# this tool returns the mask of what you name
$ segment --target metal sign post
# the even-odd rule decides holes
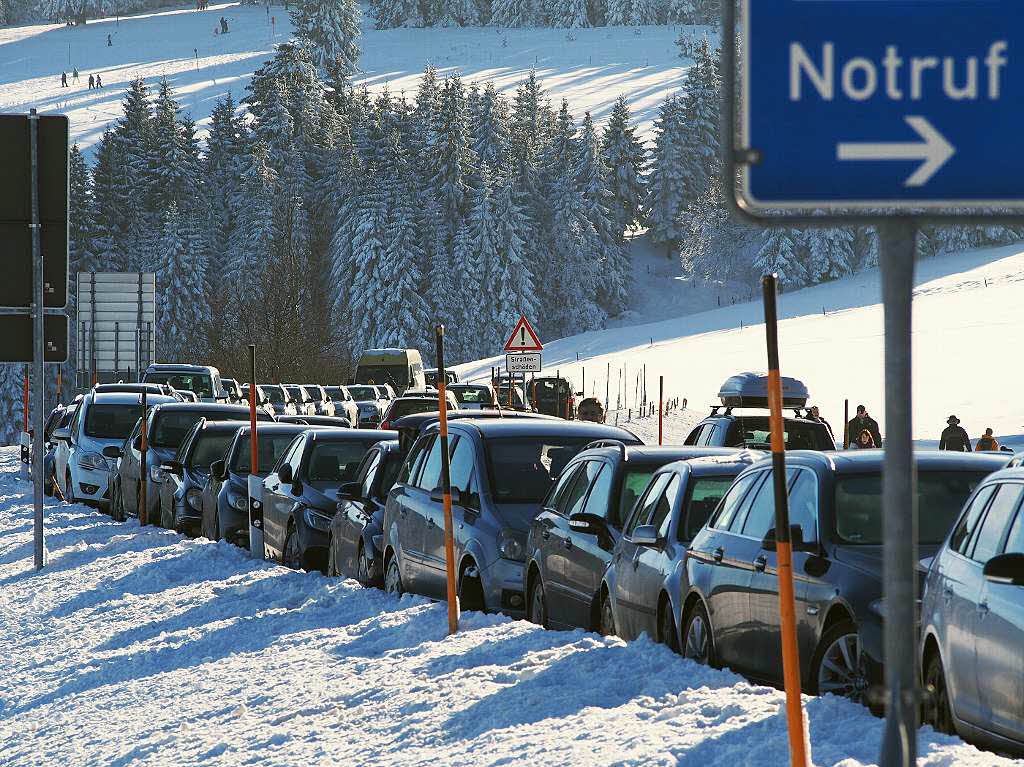
[[[34,355],[33,374],[35,379],[33,450],[34,504],[34,563],[37,570],[43,569],[44,563],[43,514],[43,451],[45,382],[44,377],[44,275],[40,236],[38,175],[38,116],[33,108],[29,117],[31,165],[31,219],[33,278],[33,325]]]

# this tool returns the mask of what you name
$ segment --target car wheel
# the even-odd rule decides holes
[[[689,613],[685,626],[683,652],[683,656],[701,664],[711,666],[715,665],[712,627],[705,607],[702,602],[698,602]]]
[[[811,693],[817,695],[831,693],[867,705],[867,698],[871,685],[867,655],[863,653],[856,624],[851,621],[842,621],[825,632],[811,660],[810,672]]]
[[[161,502],[160,507],[160,511],[159,518],[160,526],[166,529],[173,529],[174,521]]]
[[[335,541],[332,534],[329,538],[328,553],[327,571],[326,573],[328,577],[334,577],[340,575],[336,563]]]
[[[955,734],[948,691],[946,684],[943,665],[937,650],[929,660],[925,674],[925,687],[927,693],[925,697],[923,716],[924,723],[929,724],[937,731],[948,734]]]
[[[124,521],[124,517],[123,500],[121,496],[119,485],[111,488],[110,497],[111,495],[110,513],[112,518],[117,521]]]
[[[77,500],[74,494],[73,484],[70,471],[66,471],[65,484],[67,491],[65,495],[65,502],[72,504],[77,503]]]
[[[659,617],[659,641],[664,644],[673,652],[679,652],[679,642],[670,599],[666,600],[661,609],[661,613]]]
[[[546,596],[540,574],[538,573],[531,586],[527,604],[527,619],[531,622],[536,624],[544,628],[548,628],[548,617],[546,600]]]
[[[386,593],[401,596],[404,592],[397,556],[392,556],[388,561],[385,574],[384,589]]]
[[[302,553],[300,544],[295,526],[292,523],[289,527],[285,543],[283,555],[283,563],[288,567],[294,570],[303,570]]]
[[[458,583],[458,592],[460,611],[473,611],[486,612],[486,608],[482,584],[475,566],[470,565],[464,569]]]
[[[373,564],[366,551],[366,548],[361,541],[358,548],[357,561],[357,579],[364,585],[368,585],[372,583],[374,579]]]
[[[612,636],[616,634],[616,629],[613,610],[609,594],[603,591],[601,597],[599,623],[599,632],[605,636]]]

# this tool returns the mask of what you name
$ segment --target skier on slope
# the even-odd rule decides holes
[[[947,450],[961,452],[970,452],[972,449],[970,440],[966,430],[960,426],[960,420],[954,415],[950,415],[947,421],[947,426],[942,432],[939,443],[939,450]]]

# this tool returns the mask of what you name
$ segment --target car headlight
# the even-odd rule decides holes
[[[248,497],[235,493],[228,493],[228,502],[230,506],[239,511],[246,511],[248,508]]]
[[[99,470],[104,470],[108,468],[105,457],[97,453],[86,453],[78,458],[78,464],[82,469]]]
[[[322,531],[330,530],[331,517],[323,514],[315,510],[307,508],[304,512],[304,518],[307,524],[314,529]]]
[[[190,488],[186,494],[186,501],[194,510],[202,510],[202,491],[197,488]]]
[[[505,559],[522,562],[525,561],[526,541],[525,534],[507,529],[502,529],[498,535],[497,544],[498,551],[500,556]]]
[[[154,465],[150,467],[150,478],[152,482],[158,483],[162,481],[162,473],[159,467]]]

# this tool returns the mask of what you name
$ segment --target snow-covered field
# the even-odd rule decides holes
[[[973,441],[989,426],[1015,444],[1024,432],[1024,401],[1018,394],[1018,383],[1024,379],[1024,358],[1016,352],[1014,339],[1024,320],[1024,246],[1013,246],[954,254],[919,262],[913,308],[913,433],[918,441],[936,441],[950,413],[958,415]],[[611,407],[616,407],[620,372],[626,380],[624,406],[636,409],[637,374],[646,364],[648,397],[657,397],[658,375],[664,375],[666,396],[687,398],[691,409],[703,410],[717,400],[718,387],[729,375],[746,370],[762,370],[767,367],[762,303],[758,300],[646,324],[590,332],[545,344],[545,373],[559,371],[581,386],[585,368],[586,394],[604,397],[608,366],[611,371]],[[779,298],[781,372],[805,380],[815,403],[840,434],[845,397],[852,408],[864,403],[881,425],[884,439],[883,313],[877,268],[848,278],[783,295]],[[459,367],[466,378],[485,377],[502,358],[491,358]],[[698,291],[702,288],[678,287],[677,292]]]
[[[91,21],[86,26],[36,25],[0,28],[0,111],[58,111],[70,115],[73,139],[86,149],[99,140],[106,125],[118,117],[126,83],[140,75],[152,86],[164,75],[176,90],[183,109],[198,122],[203,136],[215,101],[230,91],[239,101],[253,71],[272,55],[273,45],[287,40],[292,29],[284,5],[250,6],[214,4],[199,13],[191,6],[132,17]],[[442,74],[460,72],[468,82],[492,80],[500,90],[510,93],[534,66],[556,107],[564,96],[578,118],[588,109],[601,124],[618,95],[626,94],[642,135],[648,137],[661,100],[679,86],[687,64],[679,58],[674,42],[680,27],[599,28],[576,30],[476,28],[375,30],[364,14],[360,83],[412,97],[423,69],[430,63]],[[62,89],[59,74],[78,66],[81,82]],[[88,90],[87,75],[101,73],[104,90]],[[229,35],[212,34],[221,15],[229,21]],[[703,28],[688,28],[691,35],[704,35]]]
[[[171,532],[117,523],[82,506],[47,505],[48,567],[38,574],[32,570],[30,485],[16,478],[17,448],[1,448],[0,453],[0,682],[0,763],[7,767],[35,765],[499,765],[782,765],[788,760],[782,692],[748,683],[732,673],[700,667],[645,639],[628,644],[582,632],[548,632],[504,617],[466,614],[459,635],[446,638],[445,605],[409,597],[397,600],[349,581],[302,574],[252,560],[231,545],[185,539]],[[832,696],[805,699],[814,764],[853,767],[875,763],[883,724],[860,707]],[[921,765],[997,767],[1014,763],[924,728],[920,733]]]

